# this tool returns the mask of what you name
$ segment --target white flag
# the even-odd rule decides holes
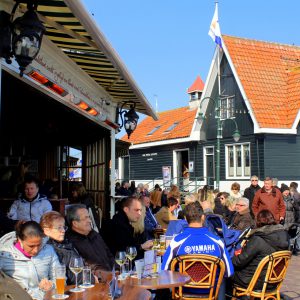
[[[208,33],[216,44],[222,49],[222,46],[221,33],[218,18],[218,8],[217,3],[216,3],[214,15],[212,21],[210,25],[210,28]]]

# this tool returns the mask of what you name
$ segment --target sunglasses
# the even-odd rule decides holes
[[[255,179],[252,179],[254,180],[250,180],[253,181],[259,181]]]

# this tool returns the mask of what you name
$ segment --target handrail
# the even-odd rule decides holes
[[[215,179],[213,178],[215,177],[201,177],[197,176],[193,177],[189,177],[189,181],[186,185],[184,181],[187,178],[181,177],[174,177],[169,180],[170,181],[163,182],[163,177],[157,177],[143,184],[148,184],[150,187],[149,192],[153,191],[155,185],[158,181],[161,185],[163,183],[164,187],[168,187],[172,185],[174,183],[179,186],[180,189],[183,194],[193,193],[197,193],[199,188],[207,184],[209,184],[211,178]],[[123,179],[116,179],[116,181],[123,181]],[[137,181],[139,180],[134,180]],[[203,182],[205,183],[200,183]]]

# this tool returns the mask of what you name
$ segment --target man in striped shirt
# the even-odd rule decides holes
[[[229,277],[232,276],[234,271],[231,259],[223,242],[219,237],[213,234],[205,227],[203,225],[205,217],[202,208],[196,203],[190,203],[185,208],[185,216],[189,226],[186,228],[172,240],[163,257],[162,269],[166,270],[169,269],[172,259],[178,256],[182,255],[205,254],[215,256],[223,260],[226,268],[225,273],[225,277]],[[199,293],[206,292],[198,290]]]

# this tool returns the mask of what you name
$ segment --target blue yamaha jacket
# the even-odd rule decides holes
[[[226,248],[220,238],[210,232],[206,227],[196,228],[187,227],[181,234],[179,234],[172,240],[163,257],[162,269],[166,270],[169,269],[170,264],[173,258],[182,255],[205,254],[215,256],[222,259],[224,261],[226,269],[225,272],[225,277],[229,277],[233,275],[234,271],[231,259]]]

